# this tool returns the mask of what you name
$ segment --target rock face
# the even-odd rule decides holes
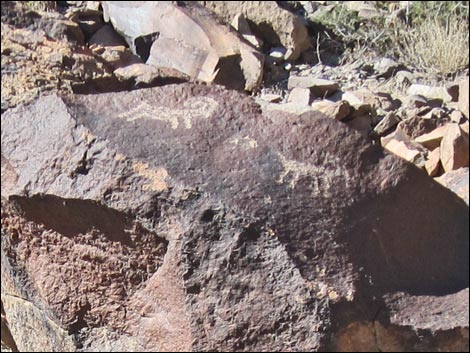
[[[55,347],[65,351],[274,351],[383,350],[392,347],[415,350],[451,349],[468,350],[468,286],[469,270],[468,207],[461,199],[429,178],[425,172],[370,144],[336,120],[312,112],[298,117],[277,111],[264,112],[248,97],[216,87],[183,84],[122,93],[76,96],[66,102],[54,94],[2,114],[2,171],[2,304],[10,330],[19,350]],[[34,330],[34,336],[25,331],[27,326]]]
[[[207,82],[214,82],[235,89],[252,91],[258,86],[262,77],[264,56],[245,42],[228,26],[221,24],[208,10],[201,6],[193,3],[184,5],[168,2],[136,2],[102,1],[105,20],[109,20],[117,31],[126,39],[130,47],[144,59],[147,64],[160,68],[169,68],[177,70],[196,80]]]

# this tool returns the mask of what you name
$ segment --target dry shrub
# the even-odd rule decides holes
[[[397,47],[401,61],[418,69],[433,74],[449,74],[456,73],[468,67],[469,63],[469,39],[468,22],[461,19],[452,18],[444,22],[437,19],[426,20],[415,27],[405,31],[401,31],[397,39],[398,45]]]

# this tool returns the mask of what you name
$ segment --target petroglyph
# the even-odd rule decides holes
[[[233,138],[228,141],[229,143],[240,147],[243,149],[252,149],[257,147],[258,145],[257,141],[248,136],[244,136],[246,137],[238,138]]]
[[[308,177],[311,182],[313,195],[322,195],[325,197],[331,197],[331,187],[335,178],[340,178],[344,179],[346,183],[349,178],[347,171],[341,169],[340,161],[329,159],[333,162],[328,165],[315,165],[288,159],[278,152],[278,157],[283,167],[283,170],[280,174],[276,182],[280,184],[284,184],[289,176],[288,186],[293,190],[300,179]],[[349,185],[345,185],[346,188]]]
[[[130,122],[133,122],[140,119],[146,119],[163,121],[169,123],[172,129],[177,129],[181,124],[186,129],[191,129],[193,119],[206,119],[212,115],[217,108],[219,103],[215,100],[209,97],[192,97],[184,102],[181,109],[174,109],[164,106],[153,106],[146,101],[142,102],[131,110],[122,113],[118,115],[118,118],[123,118]]]
[[[167,189],[167,185],[166,180],[168,176],[168,173],[166,169],[162,168],[153,169],[149,168],[147,163],[138,162],[133,164],[133,170],[139,175],[149,180],[150,183],[143,186],[143,190],[147,191],[150,190],[158,192],[161,192]]]

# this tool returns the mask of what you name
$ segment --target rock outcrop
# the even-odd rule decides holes
[[[1,158],[2,232],[2,307],[12,336],[19,350],[108,351],[293,351],[358,350],[468,350],[469,208],[460,198],[428,177],[425,172],[369,143],[342,123],[312,112],[299,116],[274,111],[264,112],[249,97],[217,87],[183,84],[128,92],[78,96],[63,99],[56,95],[44,96],[34,102],[2,114]]]

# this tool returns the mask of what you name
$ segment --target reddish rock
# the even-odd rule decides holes
[[[440,147],[441,162],[446,172],[469,166],[469,136],[460,128],[458,124],[450,124],[449,123],[441,142]]]
[[[459,85],[459,92],[458,105],[460,110],[467,118],[468,120],[469,116],[469,94],[470,96],[469,89],[469,79],[467,78],[466,80],[462,81]]]
[[[441,166],[440,159],[440,149],[441,148],[437,147],[430,153],[425,163],[425,168],[428,174],[433,177],[437,176],[439,172]]]
[[[435,179],[439,183],[453,191],[467,203],[468,206],[469,202],[469,168],[461,168],[456,170],[447,172],[441,176]]]
[[[350,113],[350,107],[347,101],[343,101],[333,102],[326,100],[316,102],[312,103],[312,107],[314,111],[318,111],[328,117],[341,121],[345,119]]]
[[[1,134],[2,168],[2,300],[10,330],[20,351],[53,347],[69,350],[109,351],[332,351],[338,336],[345,342],[360,342],[364,350],[385,350],[381,340],[357,340],[357,331],[364,337],[375,337],[379,325],[405,349],[449,349],[449,330],[461,326],[462,334],[452,336],[453,347],[468,344],[468,324],[454,314],[468,308],[468,299],[443,299],[468,287],[469,268],[468,237],[468,207],[458,197],[429,178],[423,171],[371,144],[339,122],[312,112],[298,117],[275,111],[264,113],[249,97],[217,87],[182,84],[129,92],[69,97],[67,103],[55,95],[42,97],[34,103],[3,113]],[[386,299],[403,292],[430,299],[400,306],[388,305]],[[35,335],[25,334],[25,327],[33,327]]]
[[[414,140],[430,150],[433,150],[441,145],[441,141],[446,132],[448,128],[447,124],[446,126],[441,126],[428,133],[422,135],[415,138]]]
[[[422,157],[420,152],[419,151],[414,149],[410,149],[405,142],[393,139],[388,142],[388,143],[384,145],[384,148],[388,150],[390,152],[404,159],[409,162],[413,162],[417,161],[418,158]]]
[[[430,133],[439,127],[445,125],[448,120],[436,119],[437,118],[427,119],[416,115],[412,117],[402,121],[398,124],[397,129],[401,130],[411,138],[415,139],[422,135]]]

